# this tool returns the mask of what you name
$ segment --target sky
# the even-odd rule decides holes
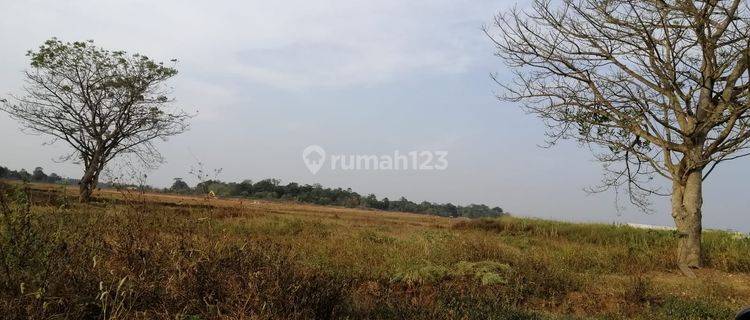
[[[179,74],[169,82],[178,107],[198,114],[192,119],[190,131],[156,144],[167,161],[157,169],[147,172],[147,184],[167,187],[176,176],[195,184],[188,173],[201,160],[208,169],[223,169],[218,178],[227,181],[279,178],[284,182],[316,183],[394,199],[403,196],[414,201],[450,202],[459,204],[480,203],[503,208],[517,215],[569,221],[622,222],[672,225],[667,198],[655,198],[651,215],[628,206],[617,210],[615,192],[588,194],[583,190],[600,182],[601,168],[588,151],[571,141],[543,149],[545,128],[540,120],[524,112],[519,105],[495,99],[501,89],[489,77],[496,72],[501,81],[509,79],[509,71],[493,53],[491,42],[481,30],[495,15],[515,6],[524,8],[529,1],[441,0],[208,1],[82,0],[15,1],[0,0],[0,97],[20,92],[28,62],[25,53],[53,36],[65,41],[91,40],[107,49],[141,53],[160,61],[178,60]],[[706,227],[750,231],[750,201],[744,184],[750,176],[747,160],[723,164],[705,184],[704,223]],[[393,155],[395,151],[447,151],[447,170],[338,170],[325,166],[314,175],[306,167],[300,154],[308,145],[319,145],[329,154]],[[74,163],[61,163],[58,158],[71,150],[61,143],[48,145],[49,138],[22,133],[15,121],[0,113],[0,165],[16,169],[40,167],[66,176],[79,177],[82,169]],[[119,162],[109,166],[114,176],[127,172]]]

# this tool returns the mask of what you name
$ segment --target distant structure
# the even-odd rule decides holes
[[[634,228],[641,229],[656,230],[673,231],[677,229],[675,227],[665,226],[659,226],[643,224],[631,223],[626,223],[627,226]]]

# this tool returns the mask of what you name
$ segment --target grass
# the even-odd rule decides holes
[[[136,195],[105,191],[98,194],[95,204],[77,205],[66,191],[39,185],[27,190],[19,185],[2,187],[0,254],[0,314],[9,319],[363,319],[713,319],[729,319],[740,306],[750,304],[750,241],[719,232],[705,233],[706,269],[698,271],[698,279],[687,279],[674,270],[675,236],[671,232],[592,224],[576,224],[508,217],[491,220],[456,220],[419,215],[262,201],[212,200],[161,195]]]

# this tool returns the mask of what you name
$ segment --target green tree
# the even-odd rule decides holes
[[[39,167],[36,167],[32,173],[31,180],[37,182],[43,182],[47,180],[47,175],[44,173],[43,168]]]
[[[180,193],[186,193],[190,191],[190,188],[188,184],[181,178],[174,178],[174,180],[172,186],[171,185],[170,190],[171,192]]]
[[[365,197],[364,197],[362,202],[363,206],[370,208],[377,208],[378,204],[378,200],[376,196],[374,194],[370,194]]]
[[[56,183],[63,179],[56,173],[52,173],[47,177],[47,181],[51,183]]]
[[[457,207],[451,203],[447,203],[446,205],[445,203],[445,208],[449,216],[453,217],[455,218],[460,216],[459,212]]]
[[[386,196],[382,201],[380,205],[380,209],[385,210],[391,210],[391,205],[390,201]]]
[[[25,181],[30,181],[31,179],[31,174],[30,174],[24,169],[22,169],[17,173],[18,179]]]
[[[65,158],[70,159],[78,158],[83,164],[84,172],[80,182],[79,198],[81,202],[88,202],[106,164],[118,155],[133,154],[147,165],[159,164],[162,160],[152,141],[162,139],[187,131],[191,115],[171,107],[173,99],[168,96],[170,90],[164,83],[177,74],[177,70],[139,54],[129,54],[123,51],[109,51],[95,46],[92,41],[67,43],[52,38],[38,48],[27,53],[32,67],[25,72],[26,83],[23,96],[12,96],[11,101],[3,101],[2,109],[21,123],[22,127],[35,133],[50,136],[56,141],[65,141],[74,151]]]

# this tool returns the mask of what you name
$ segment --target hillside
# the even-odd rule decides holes
[[[3,185],[2,214],[3,220],[0,313],[21,319],[58,317],[122,319],[259,319],[347,318],[488,319],[629,318],[654,319],[729,319],[741,306],[750,304],[750,241],[720,232],[705,233],[706,268],[698,271],[696,280],[684,277],[675,269],[675,236],[671,232],[592,224],[574,224],[508,217],[474,220],[292,203],[220,199],[110,191],[99,191],[93,204],[76,204],[72,193],[54,185]]]

